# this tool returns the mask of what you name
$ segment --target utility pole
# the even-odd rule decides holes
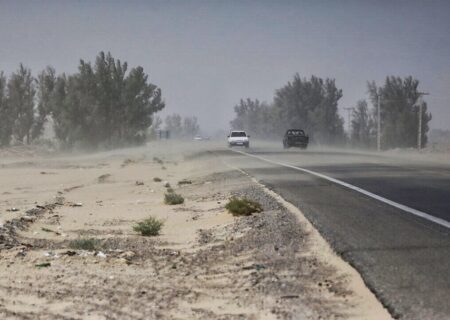
[[[422,107],[423,103],[422,98],[423,95],[429,95],[429,93],[421,92],[419,92],[419,96],[418,100],[419,104],[418,125],[418,130],[417,147],[419,151],[421,150],[422,146],[422,114],[423,112]]]
[[[380,102],[381,98],[380,97],[380,93],[377,93],[377,151],[380,152],[381,150],[381,128],[380,111]]]

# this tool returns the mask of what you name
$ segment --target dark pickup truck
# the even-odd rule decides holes
[[[288,129],[285,134],[283,138],[283,147],[286,149],[292,147],[299,147],[303,149],[306,149],[309,142],[309,136],[305,134],[304,130],[298,129]]]

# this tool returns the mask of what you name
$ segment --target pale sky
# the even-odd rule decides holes
[[[141,65],[149,75],[150,81],[161,87],[167,107],[161,116],[175,112],[187,116],[196,115],[202,128],[211,133],[220,128],[227,129],[233,116],[233,107],[242,98],[257,98],[263,101],[271,101],[275,90],[283,86],[297,72],[303,77],[317,76],[335,78],[344,95],[340,102],[340,109],[355,105],[357,100],[367,98],[366,82],[371,79],[381,84],[387,75],[412,76],[420,80],[420,90],[431,93],[426,98],[433,116],[431,128],[450,129],[450,1],[312,1],[58,1],[0,1],[0,69],[8,75],[22,63],[32,69],[34,76],[47,65],[53,65],[58,73],[76,71],[80,58],[93,62],[98,51],[110,51],[114,57],[128,62],[130,67]]]

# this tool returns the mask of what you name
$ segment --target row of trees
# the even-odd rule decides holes
[[[421,145],[425,146],[428,140],[427,135],[429,128],[429,122],[432,118],[431,114],[427,110],[427,104],[422,98],[422,94],[419,90],[419,81],[411,77],[402,78],[391,76],[387,77],[383,86],[377,86],[375,82],[368,82],[368,88],[369,98],[372,105],[370,109],[366,100],[359,100],[352,113],[351,130],[351,140],[352,144],[362,147],[376,147],[377,132],[377,112],[378,98],[380,103],[380,120],[381,146],[386,149],[393,148],[409,148],[417,146],[419,126],[419,120],[420,115],[422,119],[421,138]],[[422,115],[419,114],[421,109]]]
[[[191,139],[199,133],[200,129],[197,118],[195,116],[191,117],[183,117],[175,113],[176,114],[168,115],[165,119],[165,129],[169,131],[171,137],[181,139],[185,138],[187,139]]]
[[[342,95],[342,90],[337,88],[334,79],[322,79],[313,75],[310,79],[302,78],[297,73],[293,79],[280,89],[276,90],[274,100],[271,104],[249,99],[242,100],[234,108],[236,115],[235,119],[231,121],[231,128],[236,129],[243,129],[256,136],[264,138],[278,138],[289,128],[302,128],[310,134],[311,139],[318,143],[339,143],[345,140],[343,125],[343,120],[338,114],[338,102]]]
[[[57,75],[53,67],[48,67],[34,79],[30,70],[21,65],[18,70],[7,79],[2,72],[0,76],[0,145],[5,146],[12,142],[29,144],[41,136],[46,122],[52,120],[55,137],[62,146],[70,148],[76,145],[88,147],[111,147],[145,142],[147,132],[152,123],[154,113],[163,109],[165,105],[161,93],[161,89],[148,81],[148,76],[140,66],[128,70],[128,64],[115,59],[108,53],[100,52],[93,64],[81,60],[76,74],[68,75],[64,74]]]
[[[19,141],[25,140],[28,143],[39,134],[42,126],[41,116],[35,114],[35,108],[34,99],[36,92],[34,81],[30,71],[21,65],[19,70],[12,74],[8,81],[3,72],[0,73],[0,145],[8,145],[12,137]]]
[[[234,107],[235,119],[231,121],[231,128],[236,129],[243,129],[258,137],[265,138],[278,138],[289,128],[301,128],[308,132],[312,141],[319,143],[333,144],[349,141],[354,145],[360,147],[376,147],[377,130],[377,103],[380,98],[381,141],[383,148],[410,147],[415,147],[417,143],[419,110],[422,110],[422,147],[427,141],[428,124],[431,119],[431,115],[427,110],[427,104],[423,100],[418,89],[419,81],[412,78],[387,77],[384,85],[379,87],[373,82],[368,82],[368,90],[371,106],[364,100],[358,101],[352,113],[351,129],[347,136],[343,128],[343,120],[338,113],[338,103],[342,95],[342,90],[337,88],[334,79],[322,79],[313,75],[310,79],[301,78],[297,73],[293,79],[280,89],[276,90],[273,102],[267,103],[249,99],[241,100],[239,104]]]

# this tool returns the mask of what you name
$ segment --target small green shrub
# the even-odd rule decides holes
[[[165,200],[164,202],[169,205],[176,205],[184,203],[184,198],[180,195],[173,192],[169,192],[165,194]]]
[[[101,241],[97,239],[93,238],[78,238],[80,239],[73,240],[69,243],[69,247],[73,249],[84,250],[90,251],[94,251],[98,250],[101,246]]]
[[[174,193],[174,189],[170,187],[169,187],[166,189],[168,193]]]
[[[162,179],[158,177],[154,177],[153,180],[155,182],[161,182],[162,180]]]
[[[108,181],[111,177],[111,174],[104,174],[100,176],[97,179],[99,183],[104,183]]]
[[[234,216],[248,216],[252,214],[252,213],[261,212],[262,210],[262,205],[257,202],[250,200],[246,198],[242,198],[232,197],[226,205],[225,208]]]
[[[51,263],[47,262],[43,263],[35,264],[35,267],[39,269],[46,268],[51,266]]]
[[[136,160],[130,159],[128,158],[124,160],[121,166],[122,168],[128,166],[128,165],[136,163]]]
[[[159,233],[164,223],[163,221],[153,217],[149,218],[137,223],[133,228],[134,231],[138,232],[143,236],[155,236],[159,235]]]

